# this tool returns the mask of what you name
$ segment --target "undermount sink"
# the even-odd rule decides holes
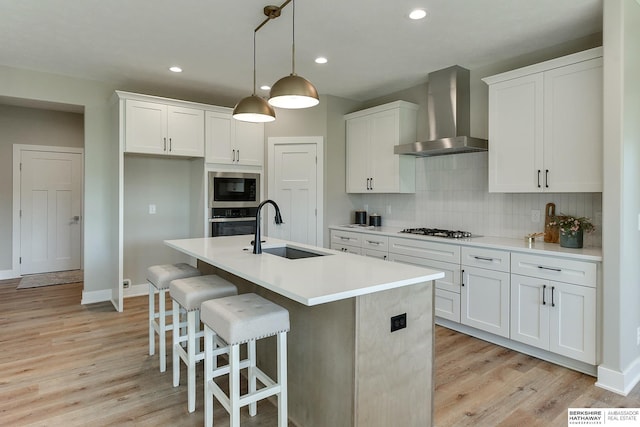
[[[262,252],[282,257],[289,259],[298,259],[314,257],[324,256],[329,254],[318,252],[314,252],[308,251],[303,249],[290,246],[265,247],[263,245]]]

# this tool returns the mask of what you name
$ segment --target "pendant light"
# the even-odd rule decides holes
[[[276,117],[273,107],[263,98],[256,95],[256,29],[253,36],[253,91],[251,96],[244,98],[237,103],[233,111],[233,118],[241,121],[262,123],[274,121]]]
[[[290,109],[295,109],[308,108],[317,105],[319,102],[318,94],[316,89],[311,82],[295,73],[295,0],[291,0],[293,4],[292,50],[292,73],[288,76],[282,78],[275,83],[272,87],[268,103],[276,107]],[[288,2],[285,3],[281,8],[285,6]]]

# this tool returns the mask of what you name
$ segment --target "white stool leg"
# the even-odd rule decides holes
[[[240,427],[240,383],[239,348],[239,344],[232,344],[229,349],[229,389],[230,411],[230,427]]]
[[[160,368],[160,372],[166,372],[166,301],[165,290],[160,290],[159,293],[159,340]]]
[[[256,367],[256,340],[252,340],[247,343],[247,355],[249,360],[248,373],[248,390],[249,394],[253,394],[256,390],[257,386],[256,381],[256,375],[255,371]],[[253,402],[249,404],[249,415],[253,417],[257,414],[257,402]]]
[[[172,335],[172,358],[173,380],[173,387],[179,386],[180,380],[180,356],[178,351],[175,347],[179,345],[180,329],[174,329]],[[172,325],[178,325],[180,321],[179,316],[179,304],[174,300],[172,303]]]
[[[205,421],[204,423],[205,427],[213,427],[213,394],[209,385],[209,381],[213,381],[213,370],[215,366],[214,361],[213,350],[215,349],[215,345],[213,341],[213,332],[206,324],[204,327],[204,345],[205,349],[204,368],[204,388],[205,410]]]
[[[198,334],[201,330],[202,325],[201,324],[200,315],[200,311],[196,309],[195,324],[195,334]],[[201,341],[198,337],[195,341],[196,344],[195,349],[196,354],[200,353],[202,351],[201,346]]]
[[[195,357],[196,359],[195,344],[195,325],[196,311],[189,311],[187,314],[187,356],[188,364],[187,368],[188,372],[188,410],[190,413],[195,411],[196,387],[195,389],[196,377],[196,364]]]
[[[154,327],[155,307],[155,287],[149,282],[149,289],[148,294],[149,301],[148,305],[149,311],[149,355],[155,355],[155,332]]]
[[[278,427],[287,427],[288,423],[288,409],[287,402],[288,404],[287,381],[287,336],[286,332],[280,332],[277,336],[277,381],[281,388],[278,398]]]

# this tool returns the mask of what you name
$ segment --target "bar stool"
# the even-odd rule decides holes
[[[147,269],[147,280],[149,284],[149,355],[155,355],[155,334],[157,333],[159,337],[159,345],[160,372],[166,372],[166,332],[173,329],[173,325],[166,325],[166,317],[172,315],[171,311],[166,311],[165,295],[169,289],[169,285],[172,280],[196,276],[201,274],[196,268],[185,263],[179,263],[177,264],[170,264],[156,265],[152,266]],[[159,293],[158,309],[157,313],[155,310],[155,290]]]
[[[195,412],[196,382],[196,363],[204,359],[204,352],[200,352],[200,338],[204,336],[200,328],[200,318],[199,313],[202,302],[212,299],[234,295],[237,295],[237,287],[228,281],[216,275],[207,275],[174,280],[170,282],[170,293],[172,300],[173,325],[181,325],[179,317],[181,309],[185,310],[187,319],[186,334],[183,334],[183,328],[176,328],[173,332],[173,387],[179,386],[180,380],[180,359],[187,365],[188,408],[189,412]],[[181,345],[186,342],[186,351]]]
[[[288,310],[255,294],[250,293],[206,301],[201,304],[201,319],[204,324],[205,366],[205,426],[211,427],[213,423],[213,396],[217,399],[230,415],[230,427],[240,427],[240,408],[249,405],[249,415],[254,416],[257,412],[257,401],[277,394],[278,406],[278,427],[287,427],[287,359],[286,336],[290,327]],[[256,340],[277,334],[277,381],[274,381],[256,366]],[[229,396],[215,383],[214,378],[229,373]],[[240,371],[247,367],[248,393],[240,396]],[[216,358],[222,351],[229,351],[229,365],[217,367]],[[240,346],[243,342],[247,344],[247,359],[240,361]],[[256,380],[260,381],[265,386],[258,390]]]

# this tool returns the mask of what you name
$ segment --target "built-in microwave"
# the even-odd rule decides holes
[[[210,171],[208,185],[209,208],[228,208],[257,207],[260,201],[260,174],[256,173],[222,172],[216,172]]]

